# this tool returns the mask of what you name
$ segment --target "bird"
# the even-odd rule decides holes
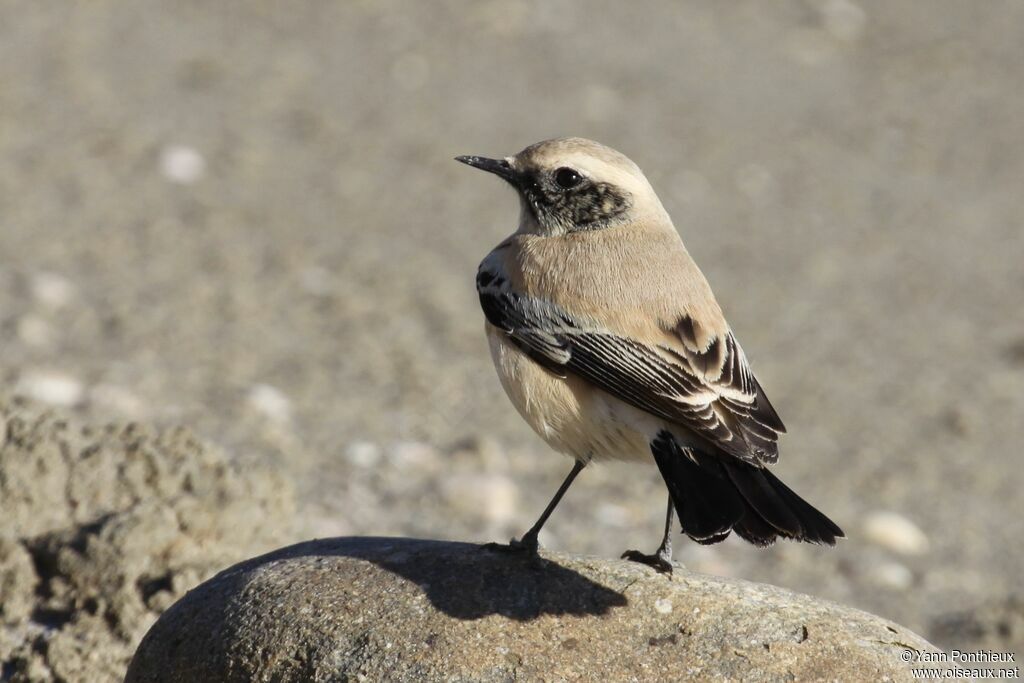
[[[673,517],[678,518],[682,534],[700,544],[720,543],[732,533],[757,546],[769,546],[779,538],[832,546],[845,535],[839,526],[780,481],[768,468],[779,460],[778,439],[787,430],[753,372],[706,279],[690,255],[663,204],[639,167],[622,153],[586,138],[568,137],[541,141],[509,157],[458,156],[455,160],[499,177],[516,190],[520,205],[518,227],[482,260],[475,279],[492,360],[504,390],[523,419],[553,450],[573,458],[573,467],[535,524],[505,548],[538,557],[539,532],[579,473],[590,463],[613,460],[655,464],[668,490],[664,537],[653,554],[630,549],[621,556],[671,574]]]

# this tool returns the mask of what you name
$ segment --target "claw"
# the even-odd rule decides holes
[[[660,553],[646,554],[636,550],[628,550],[622,554],[621,558],[649,566],[661,573],[671,576],[673,572],[673,563]]]
[[[535,558],[539,558],[539,545],[536,538],[526,535],[522,540],[510,539],[509,544],[503,544],[492,542],[483,544],[482,548],[486,550],[491,551],[524,556]]]

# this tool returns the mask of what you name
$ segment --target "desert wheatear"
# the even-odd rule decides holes
[[[523,418],[554,449],[574,458],[575,465],[535,525],[514,546],[536,554],[538,532],[578,473],[592,460],[620,459],[656,463],[670,493],[665,532],[660,548],[651,556],[629,550],[624,556],[670,572],[673,506],[686,536],[704,545],[721,541],[733,531],[756,546],[770,545],[777,537],[833,545],[842,529],[784,485],[766,468],[778,460],[777,438],[786,429],[753,374],[703,274],[691,258],[665,209],[639,167],[622,154],[588,139],[566,138],[540,142],[502,160],[463,155],[456,160],[500,176],[517,190],[521,205],[518,230],[495,248],[480,264],[476,282],[493,360],[504,389]]]

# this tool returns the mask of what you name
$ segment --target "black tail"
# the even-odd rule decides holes
[[[832,521],[796,494],[766,469],[745,463],[731,456],[717,456],[681,448],[670,433],[663,431],[651,443],[652,453],[668,488],[685,534],[699,543],[710,544],[723,541],[733,529],[742,539],[759,546],[771,545],[778,537],[833,546],[836,538],[844,537],[842,530]]]

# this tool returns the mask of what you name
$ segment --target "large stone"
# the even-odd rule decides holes
[[[225,681],[460,681],[565,680],[655,681],[722,678],[737,680],[911,680],[904,651],[937,651],[932,645],[904,628],[864,612],[770,586],[691,573],[679,567],[671,579],[634,563],[544,552],[539,562],[469,544],[396,538],[337,538],[300,543],[231,567],[195,589],[166,611],[144,638],[128,670],[127,683]]]

